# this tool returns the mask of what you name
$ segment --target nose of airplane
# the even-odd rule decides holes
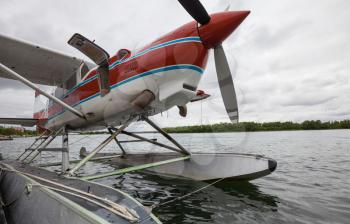
[[[214,48],[225,40],[244,20],[250,13],[250,11],[227,11],[229,12],[224,12],[213,14],[211,16],[210,22],[206,24],[199,27],[198,30],[200,36],[203,43],[206,48]]]

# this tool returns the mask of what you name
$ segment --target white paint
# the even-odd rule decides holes
[[[100,129],[110,125],[117,126],[129,119],[130,115],[139,114],[143,113],[147,111],[149,115],[154,115],[178,105],[186,105],[191,99],[195,97],[195,92],[183,88],[183,83],[196,88],[201,78],[201,74],[196,71],[189,69],[180,69],[176,70],[166,71],[139,78],[113,89],[106,95],[104,97],[98,96],[75,107],[86,115],[92,115],[87,117],[87,121],[79,118],[67,111],[55,117],[49,121],[47,128],[52,129],[56,129],[66,124],[75,129]],[[132,99],[133,101],[143,90],[149,90],[154,93],[156,97],[149,107],[142,111],[136,111],[131,104]]]
[[[150,170],[159,174],[179,176],[195,180],[210,180],[224,178],[237,178],[249,175],[251,179],[255,179],[271,173],[268,164],[269,159],[267,158],[254,155],[250,155],[229,153],[224,153],[220,154],[192,154],[191,159],[180,163],[173,163],[164,165],[150,169]]]

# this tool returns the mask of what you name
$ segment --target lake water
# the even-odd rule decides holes
[[[179,201],[156,208],[153,212],[165,223],[350,223],[350,130],[332,130],[328,131],[301,131],[279,132],[239,133],[194,134],[173,134],[177,140],[192,151],[213,152],[239,152],[261,154],[275,159],[278,163],[277,170],[272,174],[263,178],[249,182],[232,182],[209,187],[198,193]],[[120,176],[104,179],[99,182],[121,189],[136,198],[145,205],[167,201],[184,195],[206,185],[208,183],[174,179],[165,179],[159,176],[140,173],[131,173]],[[78,158],[79,149],[83,144],[89,151],[107,136],[94,136],[70,135],[71,158]],[[32,138],[0,142],[0,151],[5,158],[15,158],[26,147],[32,142]],[[89,163],[80,171],[85,174],[89,174],[99,171],[113,170],[108,164],[96,163]],[[134,143],[126,145],[127,151],[154,151],[159,150],[145,143]],[[53,153],[44,153],[38,162],[58,161],[60,156]],[[114,152],[118,149],[113,141],[104,152]],[[148,137],[155,137],[165,142],[159,135],[147,134]],[[61,139],[53,143],[59,146]]]

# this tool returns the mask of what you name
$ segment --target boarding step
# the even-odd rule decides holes
[[[27,151],[35,151],[37,150],[39,152],[43,152],[47,151],[54,152],[68,152],[68,149],[66,148],[40,148],[38,149],[28,148],[24,150]]]

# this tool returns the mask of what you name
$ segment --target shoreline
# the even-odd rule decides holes
[[[193,134],[210,133],[254,133],[271,132],[299,132],[306,131],[304,132],[311,131],[326,131],[343,130],[350,130],[349,128],[345,128],[341,129],[319,129],[301,130],[270,130],[252,131],[230,131],[212,132],[168,132],[166,133],[177,134]],[[108,134],[107,132],[106,134]]]
[[[287,122],[267,122],[263,123],[251,122],[242,122],[237,124],[227,123],[223,123],[208,125],[181,126],[177,127],[172,127],[164,128],[165,131],[169,133],[214,133],[237,132],[262,132],[285,131],[296,131],[319,130],[329,130],[350,129],[350,120],[337,121],[327,122],[322,122],[319,120],[308,120],[301,123]]]
[[[350,129],[350,120],[321,122],[320,120],[307,120],[300,123],[288,122],[267,122],[263,123],[251,122],[241,122],[237,124],[227,123],[223,123],[204,125],[183,126],[173,127],[168,127],[162,129],[169,133],[175,134],[176,133],[221,133],[244,132],[265,132],[288,131],[297,131],[320,130],[333,130]],[[0,137],[7,138],[14,138],[33,137],[37,136],[37,132],[32,130],[25,130],[19,131],[14,128],[8,127],[10,128],[0,127]],[[95,132],[93,131],[82,132],[79,134],[91,135],[106,134],[110,134],[106,131],[103,130]]]

